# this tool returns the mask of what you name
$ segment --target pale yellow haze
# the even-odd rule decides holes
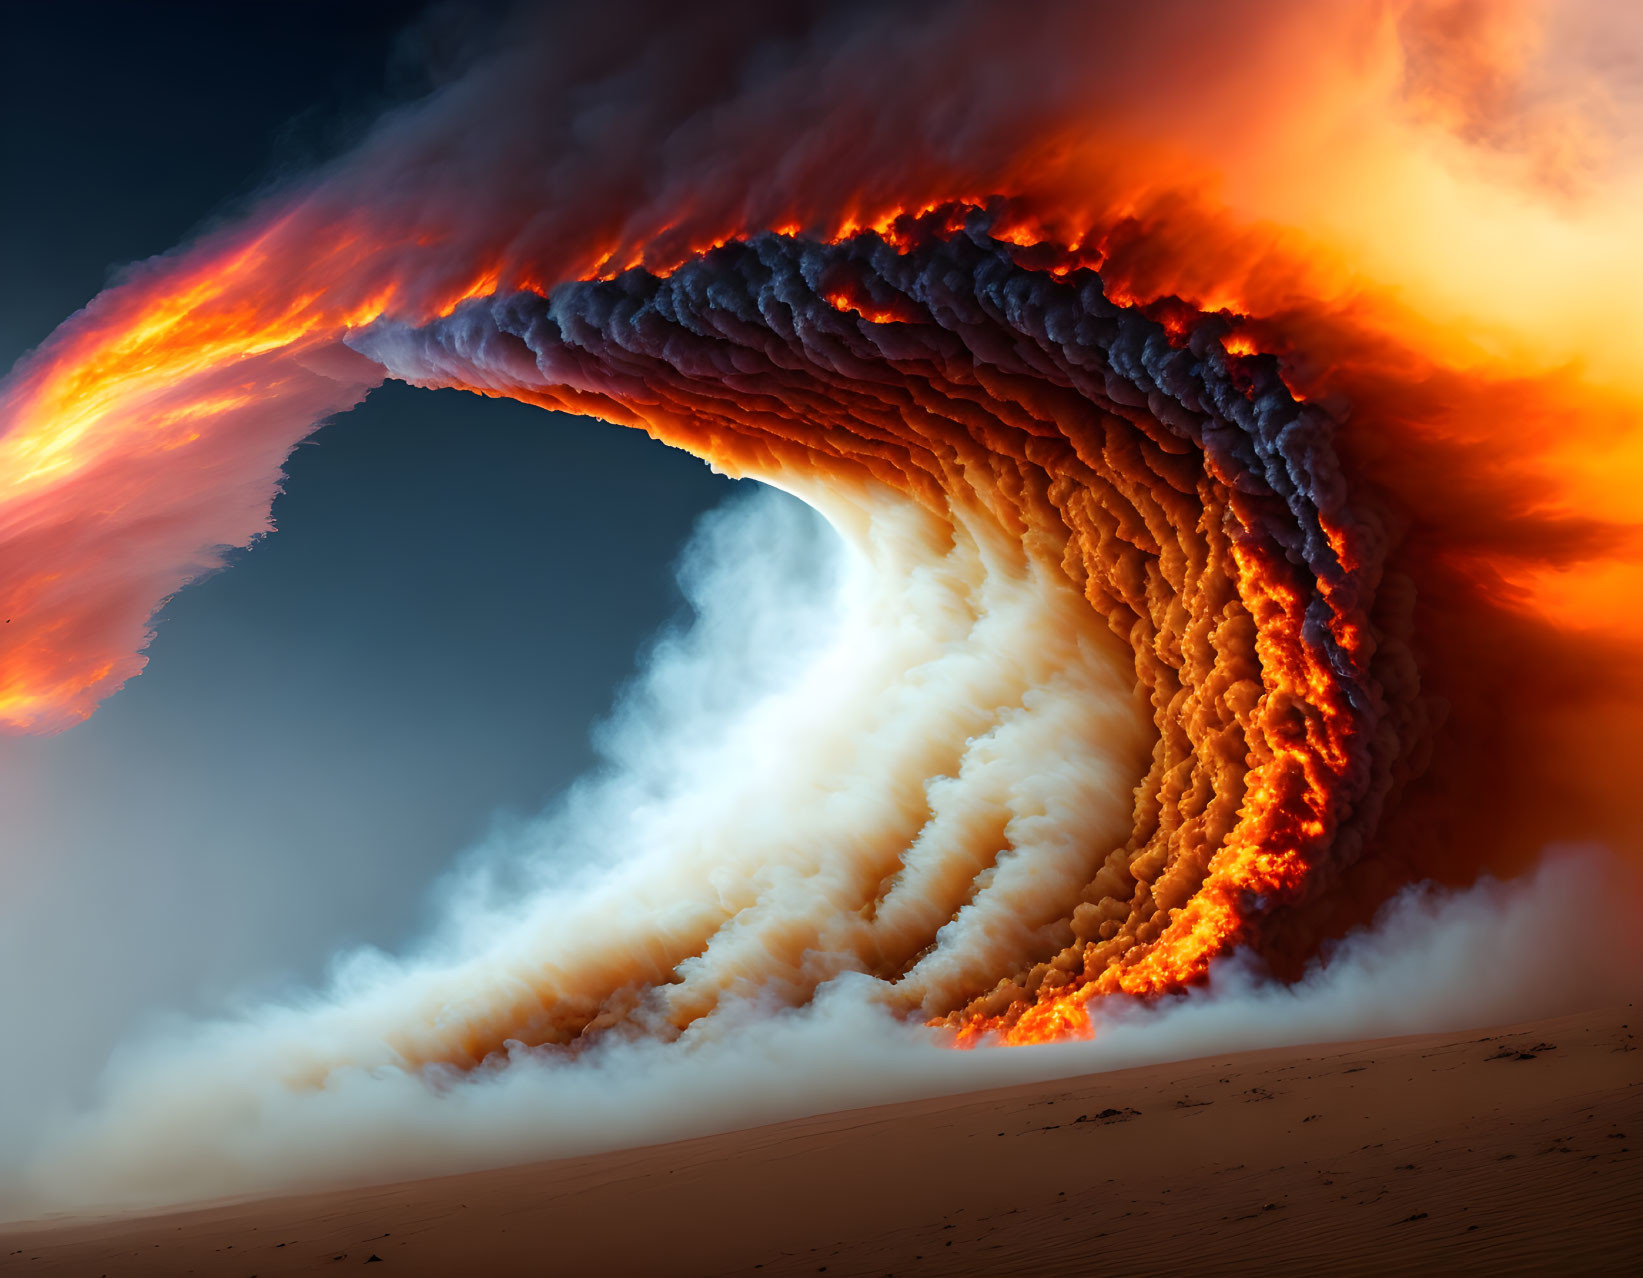
[[[1542,422],[1473,423],[1546,481],[1547,506],[1633,526],[1630,542],[1613,558],[1518,580],[1535,607],[1570,622],[1643,636],[1643,380],[1643,5],[1576,0],[1566,3],[1390,3],[1371,7],[1312,5],[1204,120],[1194,140],[1228,210],[1247,224],[1268,226],[1315,269],[1298,285],[1325,300],[1362,303],[1366,318],[1434,360],[1493,379],[1551,378],[1568,410],[1551,439]],[[1449,35],[1435,51],[1429,32],[1435,28]]]

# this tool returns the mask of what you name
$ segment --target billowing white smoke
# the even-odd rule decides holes
[[[62,1173],[47,1180],[98,1195],[199,1193],[282,1181],[264,1140],[284,1140],[347,1094],[369,1110],[405,1090],[460,1096],[498,1088],[496,1057],[538,1068],[516,1041],[550,1042],[594,1021],[624,1039],[676,1040],[682,1057],[796,1004],[839,975],[872,972],[897,979],[860,984],[913,1018],[986,986],[996,975],[1064,942],[1066,906],[1125,832],[1150,733],[1124,650],[1056,570],[1035,565],[989,518],[938,517],[889,494],[865,490],[826,496],[835,533],[797,502],[770,491],[709,521],[687,555],[681,581],[698,615],[688,631],[664,637],[600,739],[607,763],[536,825],[478,853],[440,889],[447,921],[418,953],[402,960],[367,951],[339,961],[331,990],[134,1048],[115,1063],[105,1104],[51,1152]],[[470,1081],[451,1067],[494,1061]],[[313,1169],[335,1164],[316,1148]]]
[[[1049,920],[1124,829],[1148,734],[1122,649],[1093,628],[1093,614],[1059,578],[1041,575],[1010,539],[870,494],[829,498],[834,535],[799,504],[768,494],[712,518],[689,551],[682,576],[696,622],[664,638],[600,738],[607,764],[535,825],[476,853],[439,891],[450,912],[438,934],[408,959],[363,952],[340,961],[330,990],[135,1045],[114,1060],[99,1107],[41,1134],[17,1209],[155,1202],[425,1174],[663,1140],[795,1115],[1260,1045],[1397,1033],[1529,1015],[1605,994],[1614,936],[1594,910],[1602,867],[1595,858],[1562,860],[1523,884],[1482,886],[1456,897],[1409,892],[1298,986],[1278,987],[1234,962],[1208,988],[1159,1007],[1107,1004],[1094,1042],[955,1053],[917,1022],[919,1013],[1055,940]],[[511,1046],[476,1071],[451,1066],[517,1026],[541,1030],[564,1007],[593,1009],[625,981],[640,991],[596,1045],[573,1055]],[[1577,916],[1585,923],[1553,949],[1524,943]]]

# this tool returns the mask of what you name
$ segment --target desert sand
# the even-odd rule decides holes
[[[53,1220],[0,1226],[0,1272],[36,1275],[216,1275],[341,1274],[369,1264],[380,1275],[532,1274],[669,1275],[1159,1274],[1643,1273],[1643,1055],[1638,1055],[1638,1009],[1629,1006],[1506,1028],[1246,1053],[810,1118],[666,1145],[450,1177],[137,1216]]]

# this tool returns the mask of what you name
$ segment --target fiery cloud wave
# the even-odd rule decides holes
[[[1242,947],[1286,975],[1408,881],[1521,870],[1551,838],[1636,846],[1637,492],[1643,473],[1635,343],[1641,255],[1621,231],[1640,177],[1597,104],[1557,96],[1561,32],[1535,11],[1455,4],[1174,6],[1162,19],[1066,4],[1023,31],[1004,6],[973,4],[757,26],[739,7],[633,48],[621,20],[550,42],[531,20],[466,77],[383,123],[358,151],[192,246],[140,267],[74,317],[0,386],[0,721],[25,732],[67,727],[140,670],[151,615],[170,594],[264,531],[285,455],[304,435],[386,376],[504,396],[643,429],[724,469],[796,492],[826,514],[880,582],[852,648],[831,649],[841,718],[808,720],[770,786],[809,835],[749,844],[732,804],[707,804],[692,854],[655,876],[619,875],[582,904],[588,921],[426,982],[348,1062],[472,1066],[523,1046],[572,1045],[608,1033],[685,1034],[731,998],[802,1002],[841,971],[877,977],[891,1006],[975,1038],[1030,1041],[1084,1033],[1091,995],[1174,993]],[[940,672],[948,704],[916,696]]]

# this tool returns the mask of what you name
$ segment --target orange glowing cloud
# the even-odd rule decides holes
[[[1019,953],[908,1004],[974,1039],[1029,1041],[1082,1033],[1091,995],[1170,993],[1242,945],[1283,973],[1410,878],[1520,867],[1547,837],[1635,838],[1623,724],[1638,705],[1643,586],[1643,243],[1635,233],[1643,167],[1627,149],[1626,104],[1585,83],[1568,24],[1602,21],[1643,48],[1642,26],[1590,7],[1405,3],[1166,5],[1163,14],[1059,3],[1028,24],[1004,5],[962,4],[922,27],[889,14],[806,34],[785,64],[709,85],[676,70],[682,57],[751,58],[746,32],[673,29],[635,52],[615,32],[573,51],[526,33],[497,62],[383,126],[357,153],[202,242],[141,266],[71,319],[0,386],[0,724],[43,732],[74,724],[139,671],[153,613],[175,591],[269,528],[269,507],[290,448],[385,375],[468,388],[641,427],[735,472],[853,492],[872,485],[960,528],[1004,530],[1129,650],[1157,740],[1134,790],[1134,828]],[[474,1063],[512,1039],[559,1044],[620,1019],[711,942],[712,930],[588,976],[574,1001],[533,990],[410,1057]],[[594,92],[611,57],[655,90],[609,106],[627,145],[595,147],[555,93]],[[864,925],[858,963],[893,984],[937,941],[931,929],[891,938]],[[1584,724],[1604,749],[1559,751]]]

